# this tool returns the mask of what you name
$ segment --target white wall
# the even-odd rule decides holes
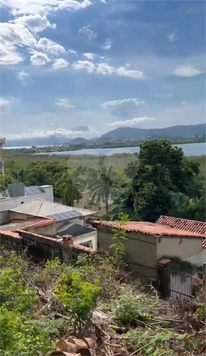
[[[203,265],[206,261],[206,249],[202,249],[202,251],[200,253],[185,259],[187,261],[194,265],[200,266],[204,266]]]
[[[42,194],[44,194],[44,198],[40,198],[51,202],[55,201],[54,200],[53,190],[53,186],[51,185],[46,185],[42,186],[39,186],[39,188],[41,188],[46,192]]]
[[[195,238],[188,238],[182,237],[184,238],[176,237],[162,237],[158,239],[157,240],[157,256],[158,260],[162,258],[163,257],[176,257],[185,260],[195,255],[199,254],[202,250],[202,240],[198,238],[194,237]]]
[[[92,243],[92,248],[95,250],[97,250],[97,233],[98,232],[95,231],[91,232],[87,234],[76,237],[73,238],[74,245],[75,244],[79,244],[81,245],[82,243],[89,242],[91,241]]]

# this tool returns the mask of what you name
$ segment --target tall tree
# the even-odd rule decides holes
[[[56,182],[55,187],[58,192],[59,192],[62,202],[63,203],[70,206],[74,206],[74,202],[75,200],[79,201],[81,197],[81,195],[84,189],[86,184],[84,179],[79,175],[77,170],[70,170],[72,171],[67,171],[62,174]]]
[[[51,184],[52,182],[52,178],[48,171],[43,167],[40,165],[34,165],[28,169],[27,174],[27,184],[30,185],[37,185],[41,186],[42,185]]]
[[[135,167],[130,166],[125,173],[129,174],[136,171],[136,173],[132,179],[131,186],[128,191],[128,195],[123,204],[124,212],[126,207],[128,213],[132,212],[134,218],[138,220],[155,221],[162,214],[166,215],[172,208],[173,204],[173,193],[181,193],[190,197],[192,194],[192,187],[196,179],[199,172],[198,164],[187,160],[184,156],[182,149],[171,145],[168,140],[153,140],[143,143],[140,147],[139,159]]]
[[[97,171],[93,170],[91,172],[91,176],[89,180],[89,184],[88,187],[91,193],[91,202],[98,204],[102,201],[106,202],[105,203],[105,207],[106,211],[107,214],[109,207],[109,199],[114,200],[117,196],[120,191],[120,184],[118,184],[117,176],[113,169],[111,165],[108,169],[105,165],[100,165],[99,169]]]

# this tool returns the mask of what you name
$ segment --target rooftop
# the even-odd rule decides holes
[[[53,224],[54,222],[54,220],[50,219],[38,218],[34,217],[36,218],[31,218],[19,220],[12,220],[10,223],[3,225],[0,226],[0,231],[9,231],[24,230],[28,230],[33,227],[41,227]]]
[[[178,229],[195,233],[201,234],[206,236],[206,223],[204,222],[194,220],[190,220],[186,219],[178,218],[168,216],[164,216],[162,215],[156,222],[156,224]]]
[[[93,221],[93,226],[99,226],[97,225],[108,227],[114,229],[120,229],[120,228],[128,232],[137,232],[153,236],[163,236],[192,237],[201,238],[201,239],[205,238],[205,235],[198,233],[186,231],[180,229],[168,227],[163,225],[155,224],[157,223],[144,222],[134,221],[128,222],[124,224],[119,225],[121,224],[119,222],[111,221]]]
[[[75,218],[84,217],[95,214],[95,212],[91,211],[92,210],[76,208],[48,201],[47,201],[40,199],[36,199],[32,201],[27,203],[22,204],[19,206],[15,208],[9,210],[10,212],[14,212],[22,214],[29,215],[27,216],[45,217],[53,219],[58,222],[59,221],[69,220]]]

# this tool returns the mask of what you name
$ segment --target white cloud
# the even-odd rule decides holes
[[[117,68],[117,74],[121,76],[125,76],[140,80],[144,79],[144,77],[143,72],[135,70],[128,70],[123,67],[119,67],[121,68]]]
[[[176,68],[173,73],[178,76],[187,77],[191,77],[201,74],[199,73],[203,73],[200,70],[195,68],[191,66],[181,66],[177,68]]]
[[[18,48],[24,46],[28,48],[36,47],[36,40],[32,34],[25,26],[18,24],[4,23],[0,23],[0,63],[4,65],[9,65],[16,64],[20,62],[24,59],[23,55],[19,53]]]
[[[26,55],[21,53],[21,48],[26,47],[29,51],[37,49],[43,52],[49,52],[54,55],[58,55],[66,52],[63,46],[45,38],[37,38],[36,33],[40,32],[48,28],[56,29],[56,25],[49,22],[47,15],[60,10],[79,10],[91,5],[91,2],[87,0],[81,2],[74,0],[18,0],[0,0],[0,7],[5,6],[9,8],[15,18],[6,23],[7,22],[0,23],[0,64],[7,65],[13,65],[24,61]]]
[[[172,33],[168,35],[168,39],[171,43],[172,42],[176,41],[176,37],[175,33]]]
[[[40,14],[36,14],[34,15],[30,15],[26,16],[26,15],[19,17],[13,21],[15,23],[23,25],[24,25],[32,31],[32,32],[37,33],[43,31],[47,28],[51,28],[54,29],[56,28],[56,24],[51,24],[48,20],[46,16],[41,16]]]
[[[104,75],[111,75],[113,74],[121,76],[129,77],[140,80],[145,78],[142,72],[134,70],[128,70],[123,67],[117,68],[108,64],[108,63],[94,63],[90,61],[85,61],[77,60],[79,61],[73,63],[73,67],[78,70],[83,69],[87,70],[90,73],[95,72]]]
[[[90,61],[86,61],[78,60],[78,61],[73,63],[73,67],[77,70],[85,69],[86,70],[90,73],[92,73],[95,69],[95,65],[91,62]]]
[[[108,126],[113,127],[137,127],[146,122],[155,120],[155,118],[153,117],[140,117],[138,118],[134,118],[130,120],[120,121],[113,122],[108,125]]]
[[[102,49],[109,50],[111,48],[112,44],[111,40],[108,38],[105,42],[105,43],[102,47]]]
[[[32,50],[34,51],[31,52],[32,54],[30,58],[31,64],[36,66],[40,66],[45,65],[51,61],[45,53]]]
[[[92,53],[83,53],[84,58],[85,57],[89,60],[93,61],[94,60],[94,56],[96,56]]]
[[[69,64],[69,63],[66,59],[60,58],[59,58],[55,60],[52,65],[52,69],[57,70],[67,67]]]
[[[186,105],[187,103],[187,101],[183,101],[182,100],[181,105]]]
[[[11,46],[7,47],[0,43],[0,64],[3,65],[14,65],[19,63],[23,61],[24,60],[23,56],[19,53],[17,51],[15,47],[13,46]]]
[[[110,64],[104,63],[98,63],[95,65],[97,65],[96,69],[97,73],[103,74],[104,75],[109,74],[109,75],[117,73],[116,72],[116,71],[115,67],[108,65]]]
[[[59,106],[59,107],[68,108],[74,108],[74,106],[70,104],[69,100],[67,99],[59,99],[55,104]]]
[[[13,101],[13,99],[11,99],[0,97],[0,110],[7,110]]]
[[[116,109],[116,107],[121,107],[127,105],[131,105],[135,107],[142,106],[146,106],[145,103],[145,101],[142,101],[137,98],[128,98],[130,99],[126,99],[118,100],[108,101],[102,104],[101,107],[103,107],[105,109]]]
[[[38,14],[43,15],[60,10],[72,10],[74,11],[86,8],[87,7],[93,4],[89,0],[85,0],[81,2],[74,0],[60,0],[62,1],[54,0],[1,0],[1,4],[6,6],[10,8],[12,11],[13,15],[34,15]]]
[[[49,52],[53,54],[54,55],[62,54],[66,53],[65,48],[61,45],[60,45],[49,39],[45,38],[41,38],[36,45],[36,47],[37,49],[45,52]]]
[[[18,72],[17,77],[24,85],[26,78],[28,78],[29,74],[28,73],[24,71],[19,71],[21,72]]]
[[[79,31],[79,33],[85,36],[88,40],[92,40],[96,38],[97,37],[97,33],[91,30],[90,25],[82,27]]]

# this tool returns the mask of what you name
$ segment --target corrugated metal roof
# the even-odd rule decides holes
[[[99,225],[111,228],[115,228],[119,229],[120,228],[128,232],[137,232],[153,236],[172,236],[189,237],[204,238],[204,235],[187,231],[182,230],[168,227],[163,225],[159,225],[155,223],[134,221],[128,222],[124,224],[119,225],[121,224],[119,222],[111,221],[93,221],[93,225],[97,226]]]
[[[194,220],[190,220],[186,219],[172,217],[168,216],[164,216],[162,215],[156,222],[156,224],[167,226],[172,228],[176,228],[182,230],[201,234],[206,236],[206,223]]]
[[[48,217],[54,218],[54,219],[59,221],[60,220],[54,217],[56,216],[63,213],[71,212],[71,214],[70,218],[85,216],[87,216],[95,214],[95,212],[85,209],[76,208],[48,201],[47,201],[40,199],[36,199],[32,201],[27,203],[22,204],[19,206],[15,208],[9,210],[9,211],[27,215],[31,216]],[[68,220],[69,218],[64,215],[64,218],[62,215],[62,220]],[[75,214],[73,216],[72,214],[75,210]]]

